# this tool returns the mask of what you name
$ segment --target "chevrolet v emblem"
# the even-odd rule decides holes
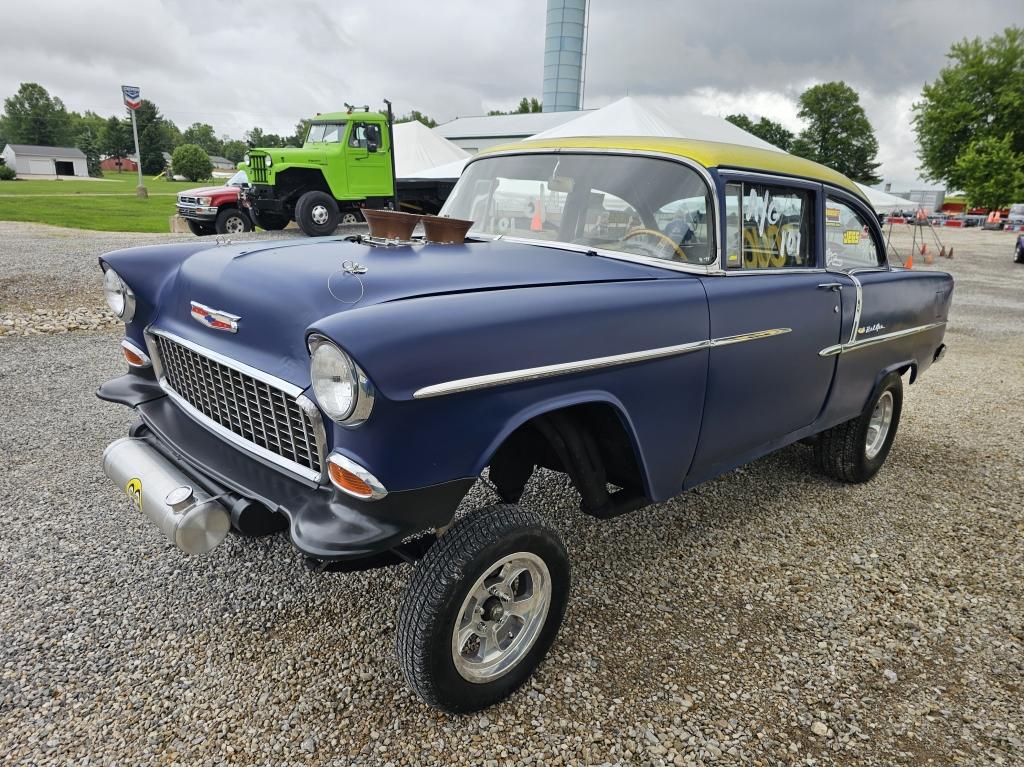
[[[237,332],[239,316],[211,308],[192,300],[191,304],[191,315],[194,320],[208,328],[234,333]]]

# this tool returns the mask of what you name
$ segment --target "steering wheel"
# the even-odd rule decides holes
[[[645,236],[652,237],[669,247],[674,254],[680,259],[684,261],[688,261],[686,254],[677,243],[662,232],[654,229],[640,227],[633,229],[626,233],[621,239],[622,242],[638,237]]]

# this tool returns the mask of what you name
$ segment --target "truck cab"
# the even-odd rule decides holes
[[[360,220],[359,211],[362,207],[393,207],[395,192],[391,120],[388,113],[366,111],[351,111],[320,114],[311,121],[302,147],[256,148],[249,151],[243,161],[251,186],[243,196],[243,203],[259,227],[278,230],[293,219],[308,236],[331,234],[340,223],[355,223]]]

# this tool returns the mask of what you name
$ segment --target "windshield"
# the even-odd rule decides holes
[[[344,131],[345,122],[340,123],[315,123],[310,125],[305,141],[306,144],[313,143],[336,143],[340,142]]]
[[[696,171],[675,162],[646,157],[586,154],[537,153],[480,159],[468,166],[445,205],[441,215],[473,220],[473,233],[567,243],[622,252],[647,258],[705,265],[714,261],[709,189]]]
[[[248,180],[244,171],[238,171],[229,179],[228,184],[230,186],[237,186],[239,187],[248,185]]]

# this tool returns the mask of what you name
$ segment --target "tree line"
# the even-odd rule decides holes
[[[80,113],[67,109],[60,98],[52,95],[40,84],[22,82],[16,93],[4,100],[0,121],[0,148],[8,143],[48,146],[71,146],[79,148],[86,156],[90,175],[100,176],[100,156],[123,159],[135,154],[130,113],[105,117],[91,111]],[[163,152],[173,153],[178,146],[195,144],[209,155],[223,156],[234,164],[241,161],[249,146],[277,147],[302,145],[309,120],[299,120],[294,133],[286,136],[265,132],[257,125],[239,138],[218,135],[210,124],[197,122],[182,130],[171,120],[162,114],[154,102],[144,98],[135,113],[139,138],[142,169],[145,174],[158,174],[166,168]]]

